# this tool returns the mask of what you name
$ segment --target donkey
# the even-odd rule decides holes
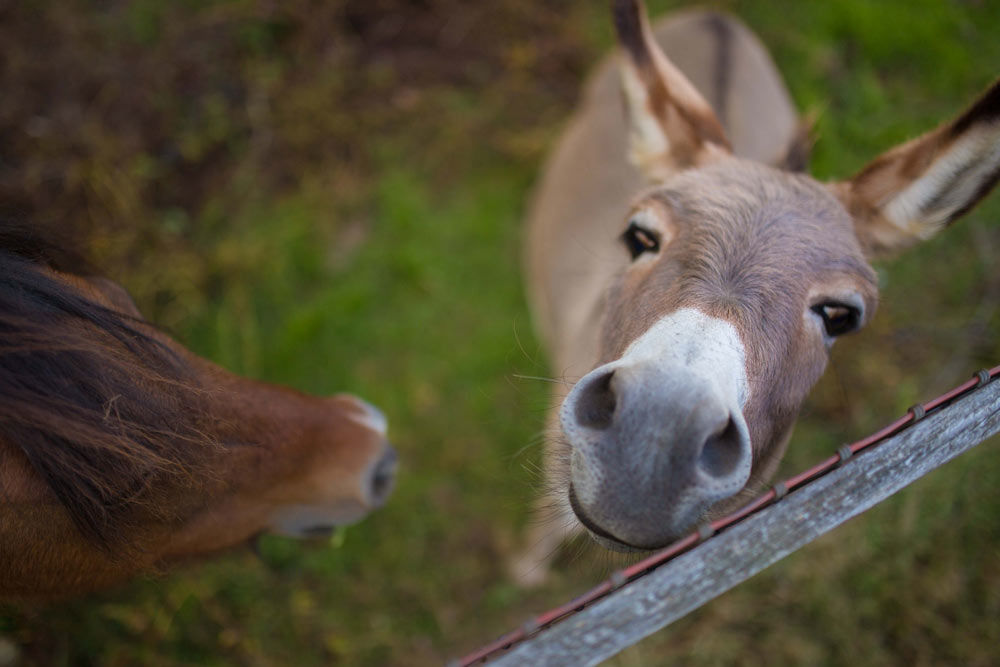
[[[334,526],[356,521],[386,501],[393,484],[397,456],[386,440],[386,420],[376,408],[350,395],[319,398],[234,375],[191,353],[145,321],[124,289],[107,279],[95,277],[90,269],[34,230],[0,222],[0,599],[51,599],[105,588],[137,574],[235,545],[265,531],[300,537],[323,534]]]
[[[985,197],[1000,177],[1000,80],[956,120],[881,155],[850,180],[823,184],[803,174],[807,137],[780,76],[764,47],[746,27],[728,16],[698,11],[677,14],[651,28],[640,0],[614,0],[614,21],[622,52],[619,77],[612,62],[601,64],[543,171],[527,220],[526,281],[535,323],[557,369],[577,382],[557,389],[545,464],[549,490],[538,506],[552,514],[529,533],[529,547],[513,564],[514,577],[528,585],[544,578],[547,560],[561,541],[583,527],[601,544],[616,550],[649,550],[664,546],[702,521],[723,515],[742,504],[774,474],[806,394],[823,373],[833,341],[866,325],[877,307],[877,278],[869,263],[934,235]]]

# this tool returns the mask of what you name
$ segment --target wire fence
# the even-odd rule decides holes
[[[496,664],[596,664],[691,611],[841,523],[858,514],[965,451],[1000,431],[1000,382],[990,382],[1000,374],[1000,366],[980,371],[970,380],[925,403],[914,405],[904,416],[862,440],[841,447],[837,452],[809,469],[781,481],[737,511],[702,526],[660,552],[614,573],[611,577],[575,599],[529,619],[522,626],[448,665],[462,667],[496,660]],[[843,465],[864,452],[854,466]],[[595,611],[583,620],[584,610]],[[657,581],[646,583],[655,572]]]

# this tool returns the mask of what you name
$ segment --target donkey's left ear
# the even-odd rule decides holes
[[[649,182],[657,182],[673,170],[682,169],[730,152],[730,145],[724,129],[709,104],[686,77],[666,56],[655,41],[642,0],[613,0],[614,21],[619,42],[623,48],[622,71],[622,85],[629,129],[629,159]]]
[[[857,235],[869,255],[887,255],[930,237],[967,212],[991,191],[1000,178],[1000,79],[985,94],[957,119],[881,155],[850,180],[830,185],[832,189],[853,216]]]

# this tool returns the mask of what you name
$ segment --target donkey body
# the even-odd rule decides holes
[[[110,586],[135,574],[214,552],[268,531],[294,536],[313,535],[359,519],[384,502],[391,491],[396,455],[387,442],[385,418],[373,407],[350,395],[320,398],[236,376],[191,353],[144,320],[123,288],[91,273],[61,249],[30,230],[0,222],[0,598],[58,598]]]
[[[544,576],[546,561],[561,541],[584,526],[599,542],[618,550],[662,547],[701,521],[735,508],[774,474],[802,402],[823,371],[833,339],[862,327],[876,310],[877,286],[869,261],[928,237],[968,210],[994,186],[1000,174],[1000,83],[955,121],[882,155],[851,180],[826,185],[800,173],[806,152],[804,131],[776,68],[758,39],[738,21],[712,12],[684,12],[650,27],[637,0],[616,0],[613,13],[623,54],[601,65],[544,170],[528,219],[527,282],[534,317],[557,373],[577,381],[557,388],[545,465],[550,489],[539,505],[552,515],[529,536],[530,547],[515,564],[514,576],[528,584]]]

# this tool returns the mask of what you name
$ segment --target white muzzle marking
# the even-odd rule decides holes
[[[684,528],[712,505],[740,491],[749,477],[752,458],[747,427],[742,412],[750,396],[744,346],[733,324],[689,307],[663,317],[628,347],[620,358],[595,369],[576,384],[561,408],[562,429],[572,447],[571,470],[574,496],[591,519],[618,536],[657,539],[654,534],[669,526],[671,530]],[[605,391],[615,414],[596,422],[580,416],[600,393]],[[730,429],[725,436],[719,429]]]
[[[735,327],[727,321],[707,315],[693,308],[682,308],[664,317],[631,344],[617,362],[612,363],[617,367],[644,363],[653,363],[662,367],[686,367],[693,375],[713,381],[724,403],[742,409],[749,397],[744,345]]]

